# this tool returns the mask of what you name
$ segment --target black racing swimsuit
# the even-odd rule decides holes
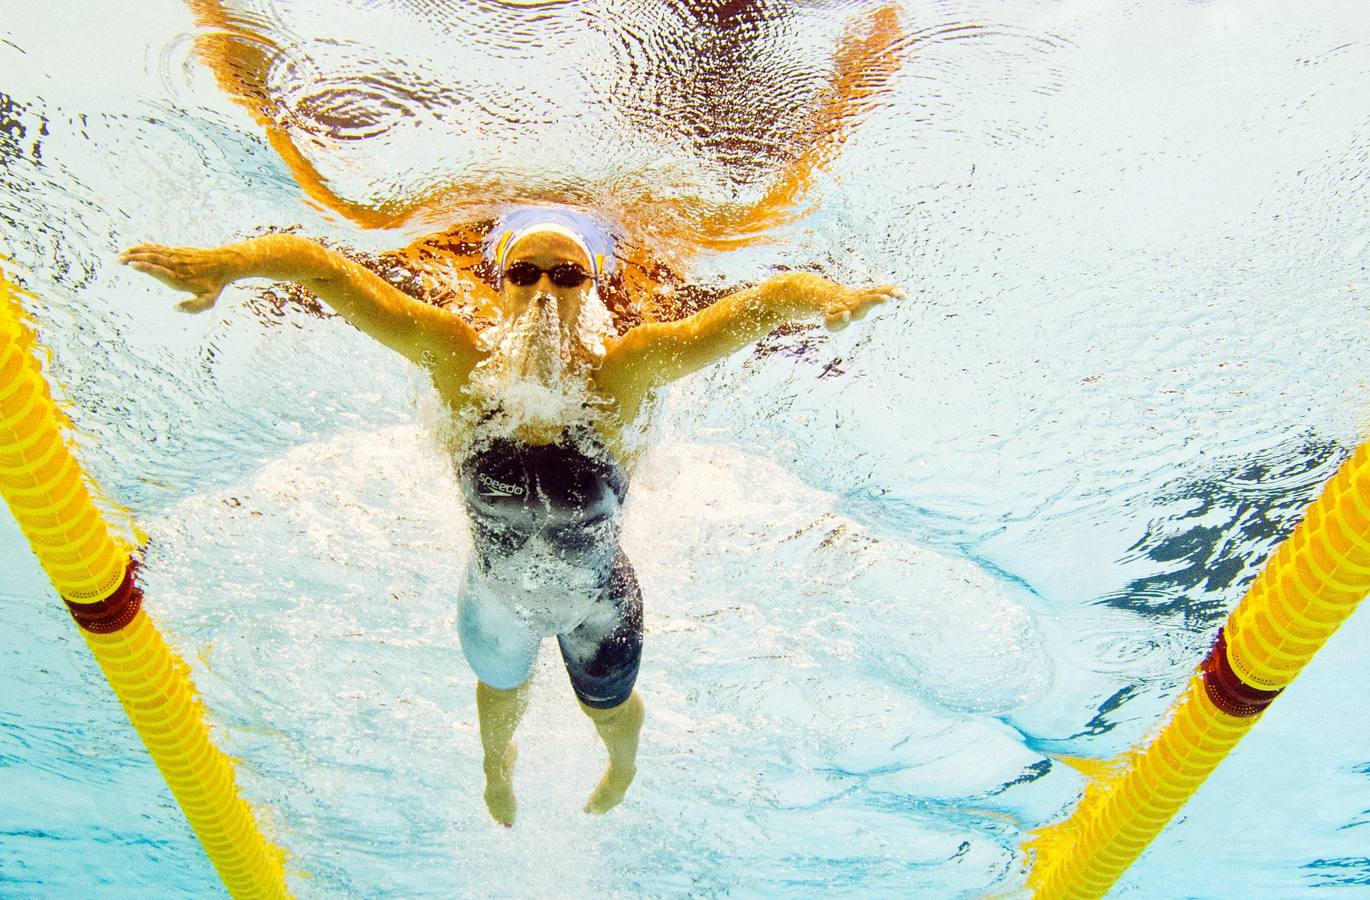
[[[574,629],[557,637],[575,693],[586,706],[609,709],[628,699],[638,672],[642,640],[642,607],[640,590],[632,567],[619,545],[619,511],[627,490],[627,475],[589,431],[563,436],[557,443],[534,446],[499,437],[471,453],[462,463],[460,479],[474,538],[477,564],[485,574],[537,535],[564,562],[597,575],[598,603],[613,604],[612,617],[592,615]]]

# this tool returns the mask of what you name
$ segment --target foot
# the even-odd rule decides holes
[[[584,808],[585,813],[602,814],[619,804],[623,799],[636,774],[636,767],[616,767],[611,763],[606,769],[599,783],[590,796]]]
[[[507,827],[513,827],[516,811],[516,800],[514,795],[512,779],[514,767],[517,757],[517,747],[511,743],[504,755],[504,759],[492,765],[488,760],[484,766],[486,781],[484,799],[491,816],[497,822]]]

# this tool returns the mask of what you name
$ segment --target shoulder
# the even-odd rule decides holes
[[[653,358],[650,342],[639,332],[650,327],[641,324],[617,339],[606,343],[606,352],[602,361],[594,370],[592,378],[596,391],[614,403],[624,423],[634,421],[649,391],[661,385],[660,367]]]
[[[611,391],[637,385],[641,381],[643,389],[650,384],[657,365],[656,355],[661,348],[663,336],[661,326],[657,323],[644,323],[633,328],[617,338],[606,342],[604,358],[596,370],[595,379],[602,388]]]
[[[629,370],[645,365],[651,365],[656,357],[665,352],[679,339],[680,322],[646,322],[635,326],[616,339],[606,342],[606,352],[603,363],[603,367],[621,370]]]
[[[422,368],[427,371],[434,386],[445,403],[455,411],[469,408],[475,402],[468,388],[474,371],[489,353],[473,343],[468,344],[464,341],[455,343],[430,343],[424,346],[417,361]]]

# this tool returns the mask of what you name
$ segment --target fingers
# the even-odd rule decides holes
[[[170,248],[154,244],[141,244],[126,249],[115,258],[119,264],[126,265],[135,270],[152,276],[172,287],[178,287],[183,276],[175,268],[175,261]]]
[[[891,299],[901,299],[907,296],[904,290],[897,285],[887,284],[861,290],[857,294],[851,308],[856,318],[862,317],[871,306],[887,302]]]
[[[156,244],[140,244],[125,249],[116,258],[117,264],[128,265],[136,269],[139,263],[151,264],[166,268],[173,264],[176,257],[173,248]]]
[[[850,309],[844,309],[839,312],[835,312],[825,317],[824,322],[825,327],[830,331],[834,332],[842,330],[848,326],[853,320],[861,318],[864,314],[864,310],[854,312]]]
[[[150,275],[171,286],[176,287],[179,281],[177,274],[164,266],[148,261],[132,260],[126,263],[132,269]]]
[[[115,258],[118,263],[133,266],[138,263],[151,263],[168,269],[189,271],[201,268],[212,252],[190,247],[173,247],[151,243],[135,245],[124,250]]]
[[[887,284],[861,290],[858,295],[857,302],[863,313],[865,309],[874,304],[884,303],[891,299],[901,299],[906,297],[905,291],[897,285]]]
[[[152,243],[145,243],[128,247],[119,253],[117,261],[122,264],[138,258],[144,258],[150,255],[164,255],[170,248],[166,246]]]
[[[838,301],[829,305],[824,320],[825,327],[831,331],[840,331],[854,321],[862,319],[875,305],[884,303],[891,299],[907,297],[905,291],[897,285],[885,284],[872,287],[845,291]]]
[[[177,303],[177,309],[187,312],[201,312],[212,307],[223,287],[223,280],[214,278],[206,269],[205,260],[209,253],[193,248],[179,248],[150,243],[131,246],[117,256],[118,263],[128,266],[136,271],[152,276],[169,287],[195,294],[194,298]]]

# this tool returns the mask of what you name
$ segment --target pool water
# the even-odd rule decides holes
[[[1370,204],[1370,11],[1360,3],[1182,2],[1135,4],[943,2],[900,5],[902,66],[812,188],[807,215],[772,229],[766,243],[695,257],[685,275],[710,289],[755,281],[780,268],[814,268],[841,282],[899,282],[909,293],[849,330],[779,333],[668,390],[628,503],[624,540],[646,593],[645,721],[638,779],[622,807],[599,819],[579,812],[603,765],[603,749],[575,704],[552,641],[544,644],[520,741],[518,825],[501,830],[485,814],[472,675],[456,645],[455,600],[470,545],[452,472],[434,440],[433,398],[417,371],[344,324],[250,281],[201,317],[174,314],[172,291],[113,263],[118,249],[145,240],[210,246],[281,227],[367,253],[409,243],[413,228],[362,229],[305,196],[256,123],[195,57],[191,8],[173,1],[36,5],[0,0],[0,256],[26,289],[81,456],[121,528],[146,534],[145,607],[192,669],[215,731],[265,829],[289,854],[290,887],[299,896],[1022,896],[1025,836],[1070,810],[1084,782],[1059,756],[1111,757],[1149,735],[1263,560],[1366,431]],[[235,6],[241,21],[274,38],[277,111],[337,195],[380,208],[458,181],[572,192],[617,212],[651,187],[681,213],[760,198],[826,87],[840,35],[876,4],[614,0],[289,3]],[[12,521],[4,519],[0,580],[5,688],[0,694],[0,896],[207,896],[220,889],[210,866]],[[1370,887],[1369,616],[1355,615],[1117,885],[1118,897],[1362,896]]]

